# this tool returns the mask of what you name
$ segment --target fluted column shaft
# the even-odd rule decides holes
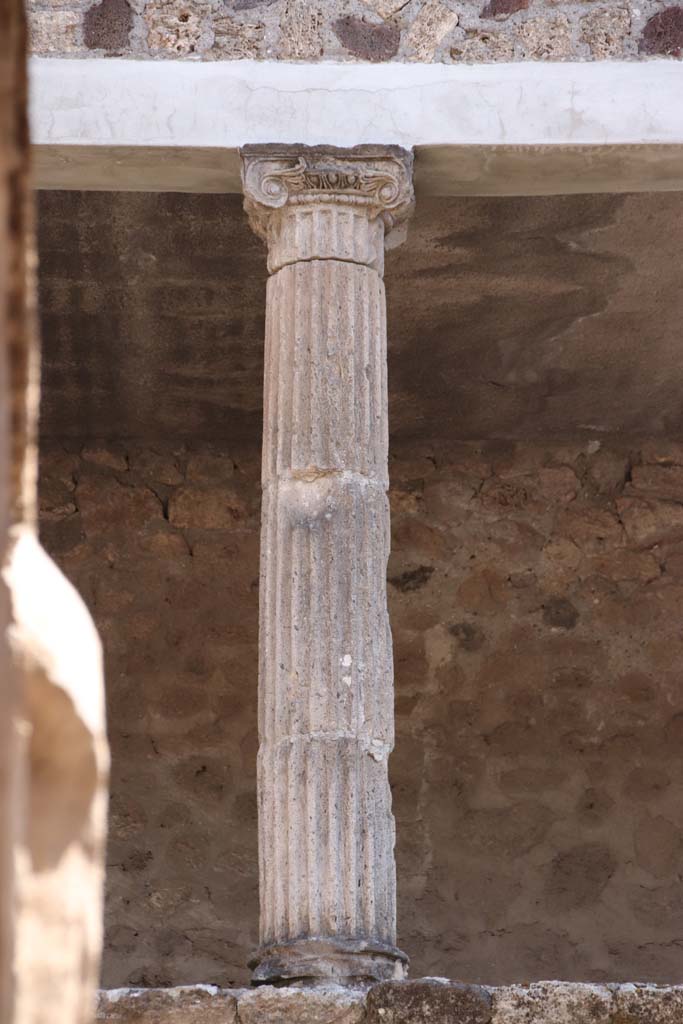
[[[412,197],[407,156],[373,149],[350,153],[246,151],[244,169],[246,203],[253,225],[268,240],[270,277],[267,290],[264,411],[258,762],[261,947],[254,960],[256,981],[368,981],[402,975],[405,956],[396,949],[394,835],[387,762],[393,743],[393,671],[385,588],[389,540],[387,458],[386,305],[382,278],[384,235],[392,214],[406,215]]]

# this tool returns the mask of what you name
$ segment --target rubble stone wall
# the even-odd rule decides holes
[[[395,449],[391,465],[393,549],[388,572],[396,674],[397,742],[390,766],[398,835],[399,942],[412,958],[412,975],[435,974],[496,985],[550,977],[597,982],[678,980],[683,919],[681,790],[683,786],[683,444],[584,442],[564,445],[454,444],[447,449]],[[225,987],[247,983],[245,963],[257,940],[256,750],[259,452],[93,443],[85,447],[44,444],[41,471],[41,528],[44,544],[88,601],[104,642],[113,761],[104,986],[165,986],[202,981]]]
[[[679,1024],[683,1010],[683,987],[660,987],[632,984],[607,986],[550,982],[497,988],[464,985],[430,977],[410,982],[390,982],[377,985],[367,993],[331,988],[322,991],[264,987],[253,991],[212,989],[208,986],[162,990],[122,990],[100,993],[97,1024]]]
[[[569,0],[318,0],[147,0],[29,0],[33,52],[45,56],[115,56],[222,60],[245,59],[296,61],[357,61],[364,62],[407,61],[448,63],[535,60],[594,60],[644,58],[650,56],[680,57],[683,52],[683,5],[659,0]]]

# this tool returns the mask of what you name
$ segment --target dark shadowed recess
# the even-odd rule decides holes
[[[683,299],[679,256],[683,239],[683,195],[662,193],[619,196],[598,195],[530,198],[421,198],[406,243],[387,257],[391,427],[394,441],[446,443],[456,439],[531,439],[618,435],[683,436],[683,362],[679,356]],[[78,440],[97,437],[258,445],[260,436],[266,252],[248,227],[239,196],[166,194],[53,192],[40,194],[39,225],[41,310],[44,348],[43,436]]]

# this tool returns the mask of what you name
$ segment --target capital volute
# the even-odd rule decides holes
[[[413,154],[398,147],[360,146],[349,149],[318,147],[268,145],[243,147],[242,152],[242,178],[246,209],[253,230],[263,238],[271,239],[273,215],[292,208],[331,205],[350,208],[371,221],[382,220],[386,234],[410,214],[414,201],[412,178]]]

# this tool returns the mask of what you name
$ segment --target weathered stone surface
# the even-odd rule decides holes
[[[672,5],[663,10],[657,11],[648,21],[643,30],[640,41],[640,51],[651,55],[680,57],[683,50],[683,9],[678,5]]]
[[[457,952],[463,977],[501,983],[556,974],[594,980],[617,976],[675,978],[679,926],[672,850],[682,826],[678,796],[683,786],[680,613],[683,542],[671,541],[660,552],[636,548],[615,515],[621,466],[668,466],[681,455],[670,442],[600,448],[611,482],[599,492],[585,467],[585,444],[570,457],[562,446],[480,444],[392,450],[392,491],[411,499],[395,503],[388,575],[396,678],[396,746],[389,764],[398,837],[399,942],[414,953],[414,973],[447,973]],[[61,500],[81,475],[89,480],[88,517],[95,523],[102,501],[100,530],[59,553],[60,565],[88,597],[103,635],[109,677],[117,681],[108,695],[113,757],[112,835],[109,854],[105,984],[167,985],[199,977],[222,986],[247,983],[246,958],[257,943],[256,734],[258,535],[256,515],[209,530],[167,523],[158,500],[154,529],[142,516],[130,516],[125,532],[108,510],[119,471],[83,458],[46,445],[41,466],[45,493]],[[162,490],[156,476],[179,475],[182,482],[164,485],[168,506],[182,487],[232,487],[252,510],[258,506],[258,460],[253,451],[207,447],[187,452],[155,442],[145,459],[140,444],[113,450],[128,457],[128,488]],[[569,466],[581,484],[570,505],[534,501],[514,507],[489,502],[495,486],[523,478],[530,494],[542,490],[535,466],[546,469]],[[657,924],[647,926],[628,872],[638,870],[651,904],[661,886],[671,895],[656,904]],[[648,834],[648,820],[670,821],[661,856]],[[80,514],[51,518],[42,522],[46,542],[53,527],[73,523],[78,535]],[[649,497],[665,519],[676,503]],[[571,913],[550,909],[572,901]],[[482,808],[482,786],[493,804]],[[657,936],[638,938],[652,926]]]
[[[286,60],[317,60],[324,55],[323,27],[324,17],[322,7],[310,0],[284,0],[284,4],[279,11],[279,55]]]
[[[364,992],[333,986],[312,990],[304,990],[295,988],[262,986],[253,991],[240,994],[238,1008],[239,1024],[312,1024],[361,1024],[365,1019],[365,997]]]
[[[269,6],[274,3],[279,2],[279,0],[233,0],[232,7],[236,11],[250,10],[256,8]]]
[[[188,483],[175,491],[169,502],[168,520],[175,526],[183,528],[210,529],[224,529],[238,526],[247,518],[248,510],[244,500],[234,488],[217,482],[214,487]]]
[[[495,18],[499,19],[508,17],[512,14],[516,13],[521,10],[526,10],[529,6],[530,0],[492,0],[483,7],[481,14],[481,18]]]
[[[367,1020],[369,1024],[452,1024],[490,1024],[492,1017],[492,1001],[490,992],[482,986],[458,984],[441,979],[429,979],[384,983],[370,989],[367,999]]]
[[[504,33],[497,31],[481,30],[483,31],[470,31],[451,48],[450,56],[453,61],[469,63],[507,61],[511,61],[515,53],[515,39]]]
[[[208,56],[224,59],[258,59],[261,54],[265,38],[265,27],[263,23],[253,23],[239,22],[228,16],[222,17],[214,16],[212,23],[214,38],[214,45],[208,52]]]
[[[634,466],[631,473],[631,481],[625,489],[625,495],[636,495],[677,502],[683,504],[683,466],[679,465],[655,464]]]
[[[183,482],[184,477],[179,467],[179,453],[169,452],[159,452],[150,448],[133,451],[130,455],[129,460],[130,469],[133,473],[138,474],[147,482],[153,485],[175,486]],[[221,478],[228,475],[232,476],[233,467],[230,461],[224,458],[220,460],[223,467],[221,471]]]
[[[401,11],[406,5],[405,0],[363,0],[364,5],[385,19],[389,18]]]
[[[493,1009],[492,1024],[612,1024],[613,995],[607,986],[550,982],[541,982],[527,986],[514,986],[493,990]]]
[[[232,992],[221,990],[213,986],[194,985],[164,989],[126,989],[103,991],[99,993],[97,1009],[97,1021],[103,1024],[237,1024],[237,999],[240,994],[239,990]]]
[[[626,6],[610,5],[610,8],[594,11],[582,18],[580,23],[581,37],[588,45],[592,56],[596,59],[623,57],[625,52],[625,48],[631,29],[631,16],[630,11]]]
[[[521,24],[518,31],[518,38],[523,48],[522,52],[525,58],[535,60],[562,60],[569,59],[573,51],[573,42],[570,22],[566,15],[560,14],[553,17],[538,17],[530,18]]]
[[[83,25],[83,35],[85,46],[91,49],[101,49],[111,52],[123,52],[128,48],[130,34],[133,24],[133,11],[126,0],[101,0],[100,4],[94,5],[85,13]]]
[[[440,977],[376,985],[368,993],[331,986],[319,989],[273,988],[266,986],[250,991],[239,990],[227,991],[204,985],[164,990],[117,990],[100,993],[97,1017],[98,1024],[236,1024],[308,1024],[402,1024],[678,1024],[683,1003],[683,988],[637,984],[594,985],[566,982],[547,982],[498,988],[459,984]]]
[[[339,40],[346,50],[358,58],[368,61],[379,62],[388,60],[395,56],[398,50],[400,41],[400,31],[398,26],[385,23],[373,24],[359,17],[347,16],[334,21],[333,29]]]
[[[90,473],[85,466],[73,493],[73,500],[80,514],[86,536],[93,539],[106,534],[111,530],[124,532],[130,529],[136,535],[147,526],[163,521],[162,503],[151,489],[143,487],[132,487],[113,476],[103,476],[100,472]]]
[[[205,0],[129,0],[135,16],[131,33],[125,0],[106,0],[94,6],[83,0],[31,0],[30,11],[36,26],[33,47],[38,54],[89,52],[93,46],[109,54],[215,60],[248,59],[296,61],[342,60],[349,61],[491,62],[495,61],[636,59],[639,54],[680,57],[683,38],[679,6],[672,4],[662,10],[660,0],[643,0],[636,9],[624,2],[551,0],[546,4],[524,0],[469,0],[458,4],[448,0],[348,0],[342,5],[330,0],[236,0],[228,6]],[[57,7],[63,17],[54,21],[59,30],[51,39],[47,27]]]
[[[409,55],[409,59],[422,62],[431,62],[434,58],[437,51],[448,35],[458,24],[458,13],[440,0],[427,0],[410,26],[405,37],[406,51]]]
[[[661,987],[644,984],[624,985],[614,986],[614,1024],[677,1024],[683,1017],[683,987]]]
[[[631,468],[629,457],[623,453],[616,453],[608,448],[598,447],[597,451],[590,453],[587,465],[587,482],[596,489],[598,493],[611,497],[622,492]]]
[[[82,48],[83,15],[77,10],[58,10],[37,7],[29,11],[28,19],[32,53],[69,56]]]
[[[394,833],[387,763],[393,744],[393,678],[385,583],[389,544],[387,478],[386,310],[378,248],[384,237],[384,218],[404,218],[412,203],[411,158],[392,150],[359,149],[357,153],[252,147],[244,151],[245,204],[254,227],[269,243],[265,360],[260,624],[259,749],[260,948],[253,962],[257,981],[318,978],[361,982],[402,975],[403,956],[396,948]]]
[[[679,504],[650,501],[635,497],[625,496],[617,501],[618,512],[629,540],[637,547],[650,548],[663,543],[683,540],[683,505]]]
[[[82,451],[82,458],[86,461],[119,472],[126,472],[128,469],[128,460],[125,453],[120,447],[118,452],[114,446],[105,447],[94,445],[86,445]]]

